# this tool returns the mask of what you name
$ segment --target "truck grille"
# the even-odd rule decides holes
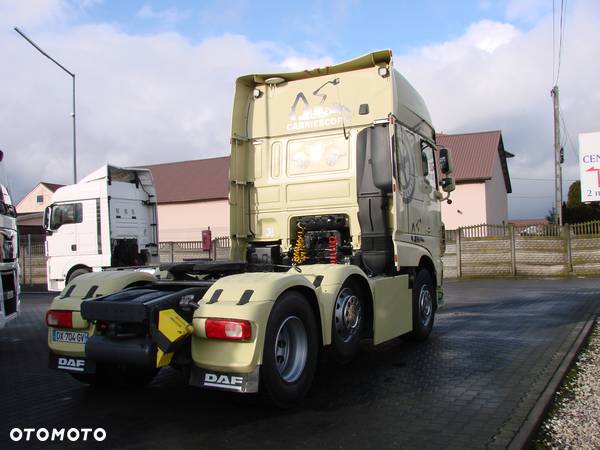
[[[15,276],[14,272],[10,271],[5,271],[0,273],[2,284],[3,304],[5,316],[9,316],[17,311],[17,294],[16,289]]]

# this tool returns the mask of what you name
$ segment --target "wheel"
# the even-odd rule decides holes
[[[265,396],[267,401],[279,407],[286,408],[297,404],[304,398],[310,387],[317,366],[319,341],[316,317],[306,298],[300,293],[296,291],[288,291],[279,298],[272,309],[267,325],[263,355],[263,363],[260,369],[261,392]]]
[[[331,348],[334,359],[338,362],[343,364],[351,361],[357,354],[365,320],[365,312],[364,297],[357,282],[353,280],[347,280],[340,289],[335,302],[332,320],[332,339]]]
[[[98,364],[96,373],[92,374],[88,374],[68,373],[75,379],[80,382],[95,387],[130,388],[139,388],[144,386],[151,382],[158,372],[158,369],[150,369],[127,366],[108,364]]]
[[[90,273],[90,270],[86,268],[79,268],[75,270],[69,275],[67,282],[67,284],[71,282],[72,280],[81,275],[88,273]]]
[[[421,269],[415,278],[413,285],[412,297],[413,305],[413,330],[408,336],[415,341],[422,341],[428,338],[433,326],[435,311],[434,306],[435,290],[431,274],[427,270]]]

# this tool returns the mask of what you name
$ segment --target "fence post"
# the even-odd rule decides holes
[[[461,237],[462,231],[462,227],[457,228],[456,248],[457,268],[457,277],[460,278],[462,277],[461,248],[461,244],[462,240]]]
[[[173,242],[169,242],[170,248],[170,262],[173,263],[174,261],[174,244]]]
[[[28,234],[27,237],[28,253],[27,251],[28,256],[28,260],[29,280],[29,285],[33,285],[32,272],[32,265],[31,244],[31,234]]]
[[[572,257],[572,245],[571,238],[570,225],[566,223],[563,227],[563,233],[565,241],[567,268],[568,272],[571,273],[573,272]]]
[[[517,273],[516,268],[516,249],[515,240],[514,227],[513,223],[508,225],[509,229],[510,242],[511,250],[511,270],[512,276],[516,276]]]

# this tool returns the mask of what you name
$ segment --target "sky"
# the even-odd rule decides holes
[[[553,0],[542,0],[390,1],[372,2],[360,0],[305,0],[301,2],[230,0],[183,1],[105,0],[0,0],[0,143],[14,198],[18,201],[39,182],[72,183],[71,77],[39,53],[12,29],[17,26],[47,52],[76,75],[77,151],[79,179],[103,164],[142,165],[227,155],[229,150],[230,115],[235,77],[247,73],[307,69],[343,61],[377,49],[392,48],[395,66],[423,96],[438,132],[458,133],[501,129],[506,150],[517,155],[508,162],[514,192],[509,195],[509,219],[544,217],[552,206],[554,195],[553,111],[550,91],[557,80],[560,91],[565,162],[563,170],[565,196],[570,183],[578,178],[577,143],[578,133],[600,131],[600,3],[596,0]],[[566,2],[560,67],[558,71],[559,15],[561,4]]]

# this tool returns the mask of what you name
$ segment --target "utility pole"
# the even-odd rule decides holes
[[[554,113],[554,142],[555,164],[555,211],[559,226],[563,226],[562,207],[562,179],[561,156],[560,133],[560,121],[559,98],[559,91],[558,86],[554,86],[551,92],[551,95],[553,99]]]

